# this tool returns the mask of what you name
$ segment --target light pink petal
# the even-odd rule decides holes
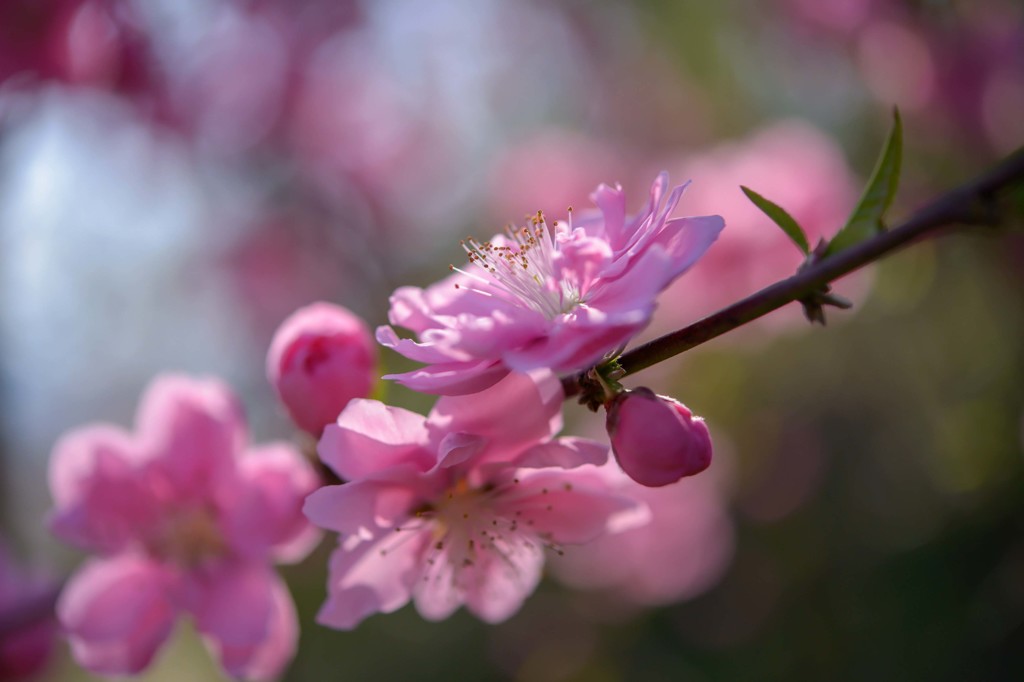
[[[207,637],[224,646],[254,646],[264,641],[267,636],[273,600],[271,587],[278,580],[272,569],[265,564],[245,561],[234,561],[191,574],[189,601],[188,605],[195,618],[197,629]]]
[[[411,360],[426,363],[439,363],[469,360],[470,356],[452,349],[453,339],[453,334],[445,330],[429,330],[423,334],[429,339],[419,343],[412,339],[404,339],[399,337],[392,327],[384,325],[377,327],[375,335],[377,342],[383,346],[390,349]]]
[[[491,387],[476,394],[464,396],[446,396],[439,399],[426,421],[435,441],[451,432],[469,433],[487,438],[490,442],[487,455],[488,460],[517,453],[526,444],[548,439],[561,424],[557,419],[564,397],[559,379],[549,371],[538,371],[530,374],[511,373]]]
[[[431,550],[422,567],[422,573],[413,586],[413,598],[417,612],[424,618],[431,621],[441,621],[453,614],[463,603],[463,590],[456,577],[456,568],[453,564],[454,559],[450,556],[447,548],[440,551]],[[458,579],[464,579],[467,571],[460,570]]]
[[[270,607],[264,628],[265,634],[261,641],[250,645],[230,644],[213,637],[206,638],[209,648],[220,661],[222,666],[231,676],[248,680],[273,680],[277,678],[294,656],[298,640],[299,629],[294,604],[288,589],[279,576],[273,575],[269,581]]]
[[[381,529],[390,529],[401,519],[406,518],[411,514],[418,501],[428,497],[430,493],[417,488],[418,481],[410,475],[407,480],[365,479],[334,486],[325,486],[315,491],[306,498],[303,512],[317,526],[346,535],[362,537],[377,535]]]
[[[344,542],[333,553],[330,560],[328,584],[328,599],[317,614],[317,622],[333,628],[347,630],[355,628],[365,618],[376,613],[390,613],[404,606],[410,599],[412,587],[419,575],[420,557],[424,543],[431,541],[428,533],[409,532],[383,535],[380,539],[347,549]]]
[[[344,479],[353,480],[396,466],[406,464],[425,470],[433,466],[435,457],[425,449],[428,443],[424,416],[400,408],[388,406],[376,400],[357,399],[351,401],[339,417],[337,423],[326,428],[318,446],[318,452],[322,461]]]
[[[583,369],[602,360],[606,355],[623,346],[640,330],[645,326],[653,309],[652,304],[648,309],[615,311],[614,318],[597,309],[581,308],[573,312],[572,318],[556,329],[551,336],[532,346],[513,352],[506,353],[503,358],[506,364],[517,371],[546,367],[560,373]]]
[[[492,359],[486,359],[474,362],[441,363],[399,374],[383,375],[384,379],[394,380],[415,391],[433,394],[448,395],[460,395],[476,393],[492,386],[509,373],[509,369]]]
[[[272,554],[278,561],[293,562],[303,559],[319,540],[320,534],[311,526],[302,512],[304,498],[319,486],[318,477],[303,456],[288,443],[272,443],[250,450],[239,462],[240,484],[220,492],[221,527],[229,543],[236,552],[259,561]]]
[[[184,494],[199,496],[222,479],[233,475],[236,457],[246,444],[246,424],[240,404],[227,386],[215,379],[200,380],[178,375],[161,375],[151,382],[141,400],[136,420],[139,448],[166,478],[171,488]]]
[[[602,183],[591,195],[591,200],[602,211],[604,233],[607,237],[610,244],[615,250],[622,248],[628,240],[629,235],[625,234],[625,215],[626,211],[625,196],[621,186],[611,187]],[[592,236],[603,236],[598,233]]]
[[[663,247],[672,259],[673,266],[671,275],[673,279],[686,271],[701,258],[710,246],[715,242],[725,225],[723,218],[716,215],[682,218],[668,222],[662,232],[654,242]]]
[[[139,538],[158,519],[159,507],[147,483],[147,475],[127,434],[113,427],[97,425],[74,431],[60,439],[54,449],[49,466],[50,487],[57,505],[49,520],[51,531],[60,538],[79,547],[105,552],[118,551]]]
[[[527,526],[534,532],[556,544],[578,544],[590,541],[612,528],[621,528],[620,518],[636,514],[641,506],[636,501],[612,491],[607,483],[592,470],[576,470],[567,471],[542,470],[521,475],[515,490],[500,497],[496,509],[501,516],[518,519],[520,527]]]
[[[506,620],[519,610],[526,598],[536,589],[541,577],[544,560],[542,542],[522,534],[511,534],[506,538],[497,542],[495,551],[479,553],[478,564],[472,568],[478,579],[468,585],[465,595],[466,606],[476,616],[488,623],[496,623]]]
[[[448,468],[465,462],[480,452],[487,442],[483,437],[460,432],[454,432],[446,434],[439,445],[437,466],[441,468]]]
[[[95,673],[115,675],[136,674],[149,665],[158,649],[170,634],[177,611],[175,577],[158,564],[136,555],[122,555],[113,559],[89,561],[73,575],[60,596],[57,606],[57,616],[68,635],[74,659],[83,667]]]
[[[529,449],[516,459],[515,466],[522,468],[539,468],[554,467],[569,469],[588,464],[599,466],[607,461],[608,455],[608,446],[588,439],[572,437],[567,437],[554,440]]]
[[[656,297],[671,281],[674,266],[670,254],[658,245],[653,245],[638,257],[634,264],[616,279],[603,281],[595,287],[588,303],[592,307],[607,312],[629,310],[653,310],[653,304]]]
[[[562,282],[567,283],[582,296],[586,296],[592,283],[596,280],[612,259],[612,249],[604,239],[582,237],[582,230],[577,230],[576,236],[560,244],[559,257],[555,260],[556,275]]]

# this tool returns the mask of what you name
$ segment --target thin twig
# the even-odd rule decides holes
[[[618,361],[627,376],[691,349],[767,314],[789,303],[803,299],[837,279],[934,231],[958,224],[978,222],[979,215],[990,215],[992,203],[998,193],[1024,179],[1024,148],[1021,148],[979,177],[945,194],[922,208],[898,226],[810,265],[799,272],[688,326],[650,341],[620,356]],[[563,378],[562,383],[567,398],[581,393],[580,379],[588,370]]]

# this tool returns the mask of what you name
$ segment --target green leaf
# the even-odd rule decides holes
[[[898,183],[902,154],[902,126],[898,109],[893,110],[893,127],[865,190],[859,202],[847,222],[831,241],[824,252],[825,256],[839,252],[885,230],[882,220],[895,195]]]
[[[805,255],[809,254],[810,248],[805,232],[791,215],[780,206],[769,200],[745,186],[739,187],[750,201],[782,229]]]

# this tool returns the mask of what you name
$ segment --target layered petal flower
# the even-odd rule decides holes
[[[544,367],[560,373],[582,368],[616,350],[647,325],[655,308],[655,296],[697,261],[715,240],[725,224],[719,216],[669,219],[687,186],[676,187],[666,199],[667,175],[662,173],[654,182],[647,207],[635,216],[627,217],[622,189],[601,185],[591,196],[598,210],[550,223],[540,212],[525,227],[513,228],[487,242],[463,241],[470,264],[425,290],[404,286],[391,297],[390,323],[413,331],[415,339],[401,339],[392,327],[378,327],[377,341],[410,359],[426,363],[428,367],[388,377],[419,391],[452,395],[472,393],[492,385],[512,370],[524,372]]]
[[[304,510],[313,523],[342,533],[331,563],[327,601],[319,613],[319,622],[340,629],[351,629],[371,614],[393,611],[412,601],[424,618],[443,620],[462,605],[486,622],[502,621],[514,613],[539,582],[546,550],[561,552],[568,545],[589,541],[634,512],[637,504],[613,492],[593,470],[607,459],[607,447],[582,439],[553,437],[560,426],[561,389],[557,378],[549,372],[513,373],[477,395],[443,397],[426,418],[399,411],[397,418],[381,419],[392,410],[371,401],[354,401],[325,433],[320,445],[321,458],[340,473],[363,473],[344,485],[322,488],[309,496]],[[372,424],[381,425],[376,438],[367,437]]]
[[[60,599],[57,612],[80,665],[103,674],[135,674],[150,664],[180,614],[189,613],[229,674],[252,679],[273,679],[294,653],[297,628],[289,595],[270,567],[275,560],[296,561],[309,552],[319,533],[302,517],[302,500],[319,483],[310,465],[290,446],[279,442],[246,451],[246,426],[236,398],[218,381],[164,375],[153,381],[141,402],[135,434],[105,425],[87,426],[60,439],[50,463],[50,481],[55,503],[50,525],[58,536],[100,556],[87,562],[69,582]]]

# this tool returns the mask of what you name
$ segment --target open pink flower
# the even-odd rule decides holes
[[[221,382],[168,375],[153,380],[140,403],[134,435],[110,425],[89,425],[64,436],[55,447],[48,474],[55,505],[50,527],[59,538],[100,555],[88,561],[70,580],[58,601],[57,616],[68,634],[76,661],[90,670],[106,674],[131,674],[144,669],[169,635],[178,613],[190,613],[208,645],[231,676],[258,679],[274,678],[291,659],[297,640],[296,614],[287,588],[270,566],[273,561],[297,561],[307,554],[318,535],[301,514],[302,499],[318,484],[310,465],[290,446],[279,442],[247,449],[245,421],[235,398]]]
[[[483,243],[470,239],[463,243],[471,264],[427,289],[401,287],[392,294],[389,322],[414,331],[419,340],[401,339],[389,325],[377,329],[377,341],[412,360],[427,363],[427,367],[389,377],[419,391],[452,395],[476,392],[493,384],[509,372],[548,368],[558,372],[580,369],[622,346],[649,322],[655,306],[655,296],[698,260],[717,237],[724,225],[721,216],[709,216],[669,219],[687,185],[676,187],[665,201],[668,177],[663,173],[654,181],[646,208],[631,219],[626,217],[624,192],[618,187],[599,186],[591,197],[600,210],[549,225],[541,212],[526,227],[514,228]]]
[[[554,375],[542,371],[532,375],[513,373],[478,395],[441,398],[427,417],[369,400],[353,400],[320,441],[320,458],[349,483],[322,488],[308,497],[304,511],[315,524],[342,534],[331,560],[327,599],[318,616],[319,623],[348,630],[373,613],[395,611],[412,600],[425,619],[445,619],[462,604],[483,620],[496,623],[512,615],[539,582],[545,549],[584,542],[635,520],[638,508],[630,499],[613,494],[593,466],[607,460],[607,447],[585,439],[551,437],[560,427],[561,386]]]

